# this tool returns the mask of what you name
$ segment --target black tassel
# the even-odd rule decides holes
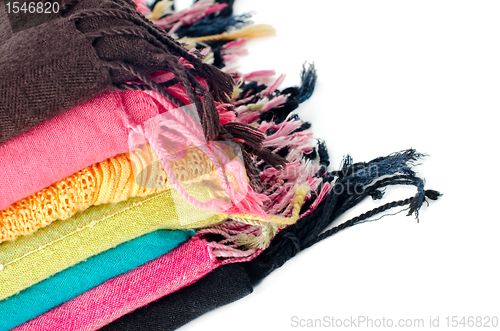
[[[314,91],[317,76],[314,64],[310,64],[306,69],[305,63],[301,75],[301,87],[293,87],[287,88],[281,91],[280,95],[287,95],[287,100],[282,106],[274,108],[267,112],[263,113],[259,116],[259,120],[269,122],[272,120],[278,124],[284,121],[291,112],[298,108],[299,104],[309,99]]]
[[[299,103],[302,103],[310,98],[313,94],[317,78],[317,73],[315,67],[312,62],[306,69],[306,64],[304,64],[301,74],[301,85],[298,98]]]
[[[297,223],[282,230],[273,240],[270,247],[252,261],[244,264],[245,268],[253,282],[257,282],[282,265],[297,253],[342,230],[367,221],[371,217],[395,207],[409,205],[411,213],[417,214],[426,197],[432,200],[436,199],[442,194],[433,190],[423,191],[423,180],[415,176],[410,167],[413,161],[422,156],[413,150],[408,150],[380,158],[367,163],[352,164],[352,159],[349,157],[345,158],[343,169],[334,173],[329,173],[329,177],[336,179],[332,189],[325,200],[314,211],[300,219]],[[368,196],[378,199],[382,197],[382,189],[390,185],[412,185],[417,187],[418,192],[414,197],[388,203],[353,218],[327,231],[323,232],[329,225],[345,212],[355,206]],[[344,188],[336,191],[335,186]],[[372,169],[378,169],[377,173]]]

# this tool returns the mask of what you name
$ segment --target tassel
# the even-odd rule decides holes
[[[203,107],[201,122],[202,120],[203,130],[208,140],[214,140],[219,135],[220,129],[219,114],[215,106],[214,101],[211,94],[205,89],[203,96]]]
[[[260,114],[259,119],[262,121],[270,121],[272,120],[277,123],[284,121],[291,112],[298,108],[299,104],[307,100],[313,93],[317,77],[317,73],[313,63],[306,67],[305,63],[301,73],[301,87],[292,87],[284,89],[281,93],[281,95],[288,95],[286,102],[281,106],[273,109],[269,112]]]
[[[315,67],[313,63],[311,63],[306,70],[306,67],[304,63],[303,68],[301,74],[301,86],[299,90],[299,94],[298,98],[299,104],[309,99],[311,96],[313,94],[317,78],[317,75]]]
[[[230,75],[219,70],[217,67],[209,65],[205,65],[199,68],[202,72],[202,76],[205,78],[211,78],[207,82],[209,86],[210,91],[216,101],[223,103],[229,103],[235,86],[235,82]]]
[[[329,173],[328,178],[337,178],[333,186],[341,184],[345,189],[350,181],[349,188],[358,187],[358,190],[345,190],[341,191],[334,188],[330,190],[325,200],[321,202],[317,208],[303,217],[296,223],[280,231],[273,240],[271,246],[251,262],[244,265],[253,282],[257,282],[285,263],[299,252],[332,235],[342,230],[368,221],[370,217],[399,206],[410,205],[410,214],[416,214],[426,198],[436,200],[442,194],[433,190],[421,191],[423,184],[423,180],[414,176],[414,172],[410,168],[410,164],[423,155],[410,149],[365,163],[351,164],[352,159],[346,158],[341,171]],[[391,185],[412,185],[417,187],[418,191],[414,197],[388,203],[353,218],[327,231],[322,232],[341,215],[361,202],[365,197],[370,196],[375,199],[380,198],[382,194],[381,189]],[[372,170],[377,166],[381,171],[377,174]]]
[[[243,140],[243,148],[245,151],[258,157],[268,164],[274,167],[283,167],[287,162],[285,159],[263,147],[264,137],[265,137],[263,132],[248,125],[237,123],[228,123],[223,126],[227,131],[227,135],[223,137],[226,141],[230,136],[231,140],[235,138]]]
[[[243,156],[246,172],[249,179],[249,185],[257,192],[262,192],[263,188],[262,182],[260,177],[259,170],[254,164],[254,162],[252,158],[248,153],[243,150]]]
[[[316,175],[319,177],[324,175],[325,174],[330,163],[329,158],[328,149],[327,151],[326,143],[323,141],[318,140],[318,143],[317,152],[319,156],[319,160],[320,168],[317,173]]]
[[[270,165],[275,168],[282,168],[286,165],[287,161],[282,157],[272,152],[266,148],[264,148],[256,149],[250,146],[246,145],[245,150],[249,152],[251,154],[255,155]]]
[[[243,140],[245,143],[253,148],[261,148],[265,137],[264,133],[261,131],[248,125],[240,123],[233,122],[231,123],[224,124],[224,128],[235,138]]]

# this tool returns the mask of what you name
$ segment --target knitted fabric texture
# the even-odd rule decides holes
[[[124,92],[107,92],[96,97],[90,101],[79,105],[67,112],[43,123],[26,133],[0,145],[0,184],[2,188],[0,192],[0,208],[4,209],[17,201],[27,197],[87,167],[103,161],[116,155],[128,152],[128,126],[139,124],[176,106],[167,101],[161,104],[155,100],[162,98],[159,94],[134,91]],[[169,92],[182,91],[171,86]]]
[[[83,211],[66,220],[59,220],[29,236],[23,236],[14,241],[7,241],[0,244],[0,281],[3,285],[0,289],[0,300],[5,299],[54,274],[90,257],[134,238],[159,229],[179,229],[198,228],[221,223],[231,217],[264,226],[266,221],[257,215],[245,214],[229,214],[215,213],[211,210],[197,208],[182,199],[175,190],[170,189],[147,197],[132,198],[117,204],[94,206]],[[267,245],[271,237],[255,236],[261,228],[257,226],[257,231],[248,236],[239,238],[240,245],[257,246]],[[305,191],[293,198],[294,211],[289,218],[283,218],[293,224],[298,218],[297,214],[305,200]]]
[[[147,183],[140,183],[141,179],[134,176],[133,166],[147,162],[158,165],[159,163],[149,160],[145,160],[142,153],[128,153],[119,155],[82,170],[71,176],[50,186],[31,196],[15,203],[4,210],[0,211],[0,241],[12,240],[21,235],[25,235],[45,226],[58,219],[67,219],[77,212],[94,205],[120,202],[132,197],[146,196],[166,190],[167,186],[148,188]],[[173,172],[185,180],[195,180],[201,174],[213,172],[213,166],[209,158],[199,150],[189,149],[180,160],[173,162]],[[151,169],[148,179],[153,181],[157,178],[168,178],[160,165]],[[150,155],[156,155],[151,151]]]
[[[63,303],[117,275],[122,274],[168,252],[190,237],[195,231],[179,231],[159,230],[130,241],[92,257],[70,268],[64,270],[45,280],[30,287],[7,300],[0,301],[0,315],[10,317],[0,319],[0,330],[8,330],[29,320]],[[27,307],[20,310],[19,307]]]
[[[212,100],[225,102],[232,91],[234,84],[230,76],[203,62],[196,56],[191,54],[159,28],[135,11],[135,6],[132,2],[115,0],[106,1],[96,0],[62,2],[60,16],[38,26],[13,33],[9,38],[0,42],[0,70],[3,74],[0,84],[0,144],[61,113],[105,91],[115,89],[154,89],[179,106],[184,105],[146,76],[158,70],[171,71],[185,88],[191,102],[196,104],[204,123],[204,131],[211,140],[219,134],[220,126]],[[207,79],[212,94],[194,79],[195,74]],[[178,61],[182,58],[191,63],[193,69],[188,72]],[[147,85],[125,84],[137,79]],[[5,26],[5,14],[1,18]]]

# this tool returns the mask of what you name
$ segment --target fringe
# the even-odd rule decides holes
[[[149,43],[163,52],[163,66],[156,69],[172,72],[185,89],[191,103],[196,104],[201,118],[208,120],[204,122],[205,133],[208,139],[214,139],[219,133],[220,125],[216,119],[217,114],[211,98],[207,96],[205,88],[195,79],[195,75],[205,79],[209,87],[211,95],[216,100],[223,103],[229,101],[229,97],[232,93],[235,84],[231,76],[221,71],[217,68],[202,61],[200,57],[187,51],[183,46],[168,36],[164,31],[137,12],[127,7],[119,8],[101,8],[86,10],[71,15],[70,20],[83,24],[97,18],[113,20],[126,20],[136,26],[107,29],[86,33],[87,37],[94,41],[99,38],[116,36],[137,37]],[[117,62],[107,64],[111,70],[125,72],[153,90],[165,96],[172,102],[175,98],[148,77],[148,73],[128,64]],[[115,82],[117,88],[124,89],[124,82]],[[188,70],[181,60],[186,61],[193,68]],[[110,0],[118,5],[121,1],[115,0]],[[128,89],[137,87],[136,83]],[[205,97],[206,101],[202,102],[201,97]],[[180,101],[178,100],[173,103],[179,105]],[[148,67],[147,62],[143,67]]]
[[[230,74],[238,83],[230,93],[220,93],[223,89],[215,91],[214,98],[231,106],[219,107],[219,119],[226,118],[232,120],[224,123],[220,132],[223,139],[236,141],[245,149],[244,158],[250,183],[257,193],[265,212],[273,219],[282,223],[263,222],[242,217],[232,219],[220,225],[198,231],[197,235],[211,242],[213,257],[223,261],[251,259],[257,256],[251,273],[257,280],[264,273],[268,274],[298,252],[346,228],[365,222],[371,217],[396,207],[407,206],[409,216],[414,214],[418,221],[418,211],[426,200],[436,200],[440,195],[438,191],[424,189],[424,181],[411,169],[415,162],[424,156],[412,149],[399,152],[367,162],[353,163],[351,156],[346,156],[340,169],[335,171],[328,171],[329,157],[325,142],[320,140],[313,146],[310,124],[291,114],[303,102],[309,99],[314,91],[317,76],[314,64],[303,64],[300,86],[278,90],[285,76],[274,78],[275,72],[267,70],[244,74],[240,73],[235,62],[239,56],[247,54],[243,47],[246,39],[275,32],[270,26],[246,26],[249,15],[238,17],[232,16],[232,1],[228,1],[223,12],[206,14],[213,2],[198,1],[198,6],[204,5],[205,14],[199,16],[198,23],[192,21],[176,30],[190,46],[195,46],[211,57],[215,66]],[[392,185],[412,185],[418,190],[414,197],[403,200],[390,202],[356,217],[330,230],[323,232],[334,220],[369,196],[373,199],[382,199],[384,188]],[[286,227],[286,218],[297,223]],[[234,27],[241,29],[233,32],[227,31]],[[270,244],[273,239],[272,248],[264,251]],[[175,18],[166,16],[164,22]],[[225,85],[216,79],[213,83]],[[181,15],[186,15],[195,11],[187,11]]]
[[[418,218],[418,211],[427,199],[436,200],[440,196],[439,192],[432,190],[423,190],[423,181],[415,175],[411,167],[412,163],[423,155],[410,149],[365,163],[352,164],[351,159],[347,156],[341,171],[330,172],[326,177],[334,188],[329,190],[326,199],[319,204],[315,210],[309,209],[298,222],[280,231],[274,238],[271,246],[250,263],[245,266],[253,282],[256,282],[284,264],[288,260],[299,252],[332,235],[342,230],[367,221],[373,216],[399,206],[409,206],[408,216],[413,214]],[[365,198],[371,195],[372,199],[381,199],[383,194],[382,189],[390,185],[409,185],[416,186],[417,192],[415,196],[402,200],[388,203],[364,213],[329,230],[325,231],[330,224],[348,210],[354,207]],[[372,176],[374,167],[380,167],[380,173]],[[337,190],[340,186],[344,190]],[[351,191],[347,188],[356,188]]]

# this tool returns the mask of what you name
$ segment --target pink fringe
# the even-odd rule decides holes
[[[178,12],[168,16],[163,17],[158,20],[152,21],[157,25],[164,29],[168,30],[168,35],[173,35],[177,29],[184,25],[188,25],[192,24],[197,21],[210,14],[221,10],[225,8],[228,4],[215,4],[214,0],[200,0],[194,4],[191,8],[184,10]]]
[[[326,182],[323,186],[319,194],[314,202],[313,202],[308,210],[299,217],[302,218],[309,214],[313,212],[321,202],[325,200],[328,194],[328,193],[331,189],[332,188],[330,183]]]
[[[146,15],[150,13],[151,13],[151,11],[147,5],[144,0],[134,0],[134,2],[136,6],[137,12],[138,10],[141,14]]]
[[[200,125],[190,123],[185,119],[176,124],[188,125],[188,128],[177,127],[193,145],[203,148],[205,154],[210,156],[216,167],[220,181],[234,203],[228,204],[219,199],[203,203],[189,196],[180,183],[176,183],[175,178],[171,181],[181,196],[197,207],[210,209],[231,214],[241,214],[250,213],[269,220],[269,215],[290,216],[294,207],[295,189],[296,185],[306,185],[311,188],[305,199],[312,199],[311,191],[316,191],[321,186],[315,200],[307,211],[299,217],[302,217],[312,212],[326,197],[331,188],[329,183],[322,184],[322,179],[315,176],[320,166],[303,157],[312,150],[312,132],[307,130],[293,133],[303,125],[304,121],[292,119],[291,115],[279,125],[272,121],[260,123],[257,128],[264,132],[272,128],[275,133],[266,137],[262,145],[276,152],[288,146],[290,150],[286,158],[289,163],[282,169],[266,168],[259,174],[265,188],[262,193],[255,192],[248,183],[245,176],[235,163],[228,166],[230,162],[217,146],[215,142],[204,142]],[[260,114],[281,106],[288,100],[286,94],[274,98],[273,94],[285,80],[285,74],[275,78],[275,70],[262,70],[244,74],[239,72],[236,60],[248,51],[242,47],[247,43],[242,39],[229,42],[223,48],[222,55],[226,65],[222,70],[233,75],[236,80],[255,82],[268,85],[266,89],[258,93],[248,92],[232,104],[215,103],[222,124],[236,122],[251,124],[258,120]],[[218,242],[210,242],[210,250],[214,258],[229,261],[249,259],[260,252],[257,248],[240,248],[238,243],[242,235],[259,237],[263,234],[263,226],[245,224],[232,220],[217,226],[199,230],[196,235],[201,237],[210,234],[220,234],[224,239]],[[213,12],[223,9],[225,4],[218,5],[212,0],[200,0],[191,9],[178,12],[154,22],[164,28],[170,29],[169,33],[173,34],[182,25],[192,23]],[[225,171],[233,173],[242,192],[236,192],[226,178]],[[166,81],[172,78],[168,73],[153,75],[155,80]],[[171,129],[176,128],[175,123],[163,123]],[[168,151],[160,150],[160,157],[168,156]],[[173,174],[167,164],[166,169],[169,179]],[[172,137],[171,141],[181,144],[186,143]],[[256,166],[262,165],[263,161],[255,158]],[[261,105],[260,109],[256,110],[250,103]]]
[[[248,74],[242,76],[243,80],[246,81],[254,81],[260,84],[266,84],[266,85],[270,84],[272,77],[277,73],[273,70],[262,70],[258,71],[255,71]]]

